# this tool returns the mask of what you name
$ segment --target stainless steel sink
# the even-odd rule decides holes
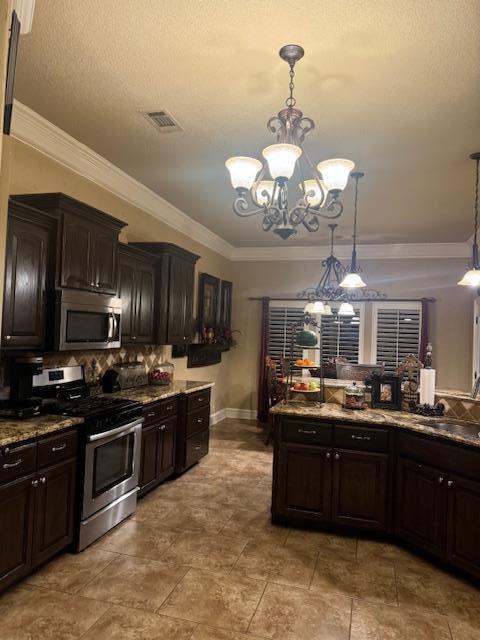
[[[454,434],[463,436],[480,438],[480,425],[475,423],[459,423],[449,419],[445,419],[441,420],[432,420],[426,421],[427,425],[436,429]]]

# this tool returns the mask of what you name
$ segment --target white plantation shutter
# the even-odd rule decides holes
[[[292,325],[302,321],[304,313],[303,308],[281,307],[270,307],[269,314],[269,356],[278,363],[281,356],[288,358],[290,357],[290,344],[292,332]],[[294,346],[293,359],[303,358],[303,348]]]
[[[323,345],[323,360],[331,359],[340,356],[346,357],[350,363],[359,363],[360,337],[360,325],[362,316],[359,308],[355,308],[355,319],[349,316],[337,316],[337,309],[332,309],[333,316],[321,316],[321,325]]]
[[[376,363],[385,363],[385,371],[392,374],[404,358],[410,354],[419,355],[422,317],[421,310],[421,303],[414,303],[398,306],[379,303],[376,308]]]

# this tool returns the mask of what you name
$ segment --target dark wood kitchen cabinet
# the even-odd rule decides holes
[[[122,343],[144,343],[151,344],[155,342],[154,328],[155,296],[155,268],[153,256],[133,247],[120,244],[118,260],[118,295],[122,301]]]
[[[113,295],[117,290],[117,249],[119,233],[124,223],[101,211],[61,193],[49,193],[18,196],[13,197],[15,201],[24,203],[55,216],[60,224],[57,240],[57,272],[56,284],[61,287],[86,290]]]
[[[187,344],[193,340],[193,308],[195,273],[195,265],[199,257],[173,244],[167,243],[133,243],[134,246],[156,256],[156,287],[155,324],[156,344]]]
[[[77,435],[75,429],[25,444],[16,444],[0,448],[0,592],[27,574],[73,542],[76,466],[76,449]]]
[[[177,412],[178,402],[176,397],[160,402],[147,404],[144,408],[144,425],[142,431],[141,459],[140,468],[140,486],[139,497],[143,496],[173,474],[175,465],[175,452],[177,421]]]
[[[10,201],[9,206],[7,232],[2,334],[2,350],[20,350],[25,349],[44,350],[47,346],[47,299],[48,289],[52,286],[54,273],[52,250],[54,246],[56,225],[55,219],[24,205]]]
[[[471,480],[455,474],[450,474],[447,483],[448,504],[447,523],[447,548],[446,553],[447,561],[471,574],[480,577],[480,547],[479,543],[480,521],[480,482]]]
[[[175,459],[175,473],[180,474],[195,464],[209,452],[209,433],[211,388],[179,396],[179,407]]]

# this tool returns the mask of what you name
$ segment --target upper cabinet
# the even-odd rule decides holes
[[[56,227],[56,221],[54,217],[44,215],[27,206],[18,203],[10,202],[7,232],[4,299],[3,304],[2,349],[21,349],[25,348],[43,350],[46,346],[46,327],[47,319],[46,312],[47,290],[52,285],[54,269],[52,260]]]
[[[186,344],[192,341],[193,335],[193,308],[195,265],[199,257],[173,244],[167,243],[134,243],[134,246],[156,256],[157,262],[155,304],[155,343],[160,344]]]
[[[40,210],[56,216],[59,222],[59,233],[57,247],[57,285],[61,287],[86,290],[113,295],[117,293],[117,257],[118,235],[124,223],[94,208],[61,193],[37,194],[22,196],[15,196],[15,201],[25,203]]]
[[[155,343],[154,324],[155,278],[155,257],[131,246],[120,244],[118,258],[118,295],[122,301],[122,343]]]

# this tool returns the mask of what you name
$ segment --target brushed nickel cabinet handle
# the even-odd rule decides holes
[[[447,483],[448,487],[452,487],[454,483],[452,480],[449,480]]]
[[[334,455],[335,460],[339,460],[340,459],[340,455],[337,453],[335,453],[335,457]]]
[[[326,459],[330,459],[331,457],[331,453],[327,452],[326,455]]]
[[[351,439],[353,440],[368,441],[372,440],[370,436],[358,436],[354,434],[352,434]]]
[[[200,450],[201,448],[200,444],[199,446],[198,444],[195,448],[196,451]]]
[[[201,419],[197,419],[197,423],[199,424],[203,423],[203,418],[199,418]]]
[[[39,479],[40,484],[46,484],[46,478],[47,477],[43,476]]]
[[[16,461],[12,463],[4,463],[3,465],[3,469],[6,469],[18,467],[22,462],[22,460],[21,458]]]
[[[37,480],[32,480],[32,482],[31,483],[34,488],[37,488],[39,483],[39,481]]]
[[[11,335],[6,335],[5,334],[4,339],[8,341],[9,340],[11,339]]]
[[[168,405],[166,408],[167,411],[170,411],[174,408],[173,405]]]
[[[438,479],[438,483],[443,483],[444,479],[442,476],[439,476]]]
[[[62,444],[57,446],[53,446],[51,449],[52,452],[56,452],[64,450],[67,446],[66,443],[64,443]]]
[[[298,431],[298,433],[309,434],[317,434],[317,431],[315,430],[306,430],[299,428]]]
[[[156,414],[154,413],[147,413],[147,417],[155,417]]]

